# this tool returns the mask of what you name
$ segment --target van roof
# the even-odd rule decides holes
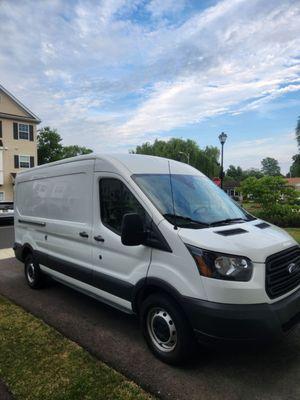
[[[29,169],[25,171],[21,171],[18,175],[23,175],[35,171],[46,169],[52,166],[54,166],[89,160],[98,160],[107,162],[107,163],[125,167],[132,173],[166,173],[166,161],[170,161],[173,174],[174,173],[182,173],[189,174],[202,173],[191,166],[181,162],[161,157],[141,154],[111,153],[98,154],[92,153],[91,154],[83,155],[69,158],[45,164]]]

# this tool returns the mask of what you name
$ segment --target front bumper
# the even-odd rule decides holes
[[[225,304],[217,303],[186,297],[182,299],[182,306],[199,341],[206,342],[226,340],[251,341],[276,339],[292,329],[300,320],[300,289],[289,296],[282,300],[271,304],[254,304],[249,305]]]

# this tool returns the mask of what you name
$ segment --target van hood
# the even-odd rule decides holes
[[[183,242],[201,248],[217,252],[243,256],[250,258],[254,262],[264,263],[268,256],[294,246],[298,244],[287,232],[280,228],[268,223],[263,228],[256,226],[265,222],[258,219],[257,220],[246,222],[201,229],[194,229],[180,228],[177,233]]]

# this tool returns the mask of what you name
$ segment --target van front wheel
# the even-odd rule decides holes
[[[159,294],[152,294],[143,303],[141,309],[141,322],[143,333],[149,347],[156,357],[169,364],[177,365],[181,363],[191,356],[194,343],[194,336],[187,320],[185,316],[176,303],[172,299],[165,295]]]
[[[28,285],[33,289],[39,289],[45,286],[45,276],[40,269],[38,264],[34,261],[33,257],[31,254],[26,257],[25,262],[25,278]]]

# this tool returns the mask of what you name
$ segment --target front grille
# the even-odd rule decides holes
[[[280,252],[270,256],[266,260],[266,291],[268,295],[271,299],[281,296],[297,287],[300,283],[300,246],[296,246],[289,249]],[[296,264],[292,266],[292,264]]]

